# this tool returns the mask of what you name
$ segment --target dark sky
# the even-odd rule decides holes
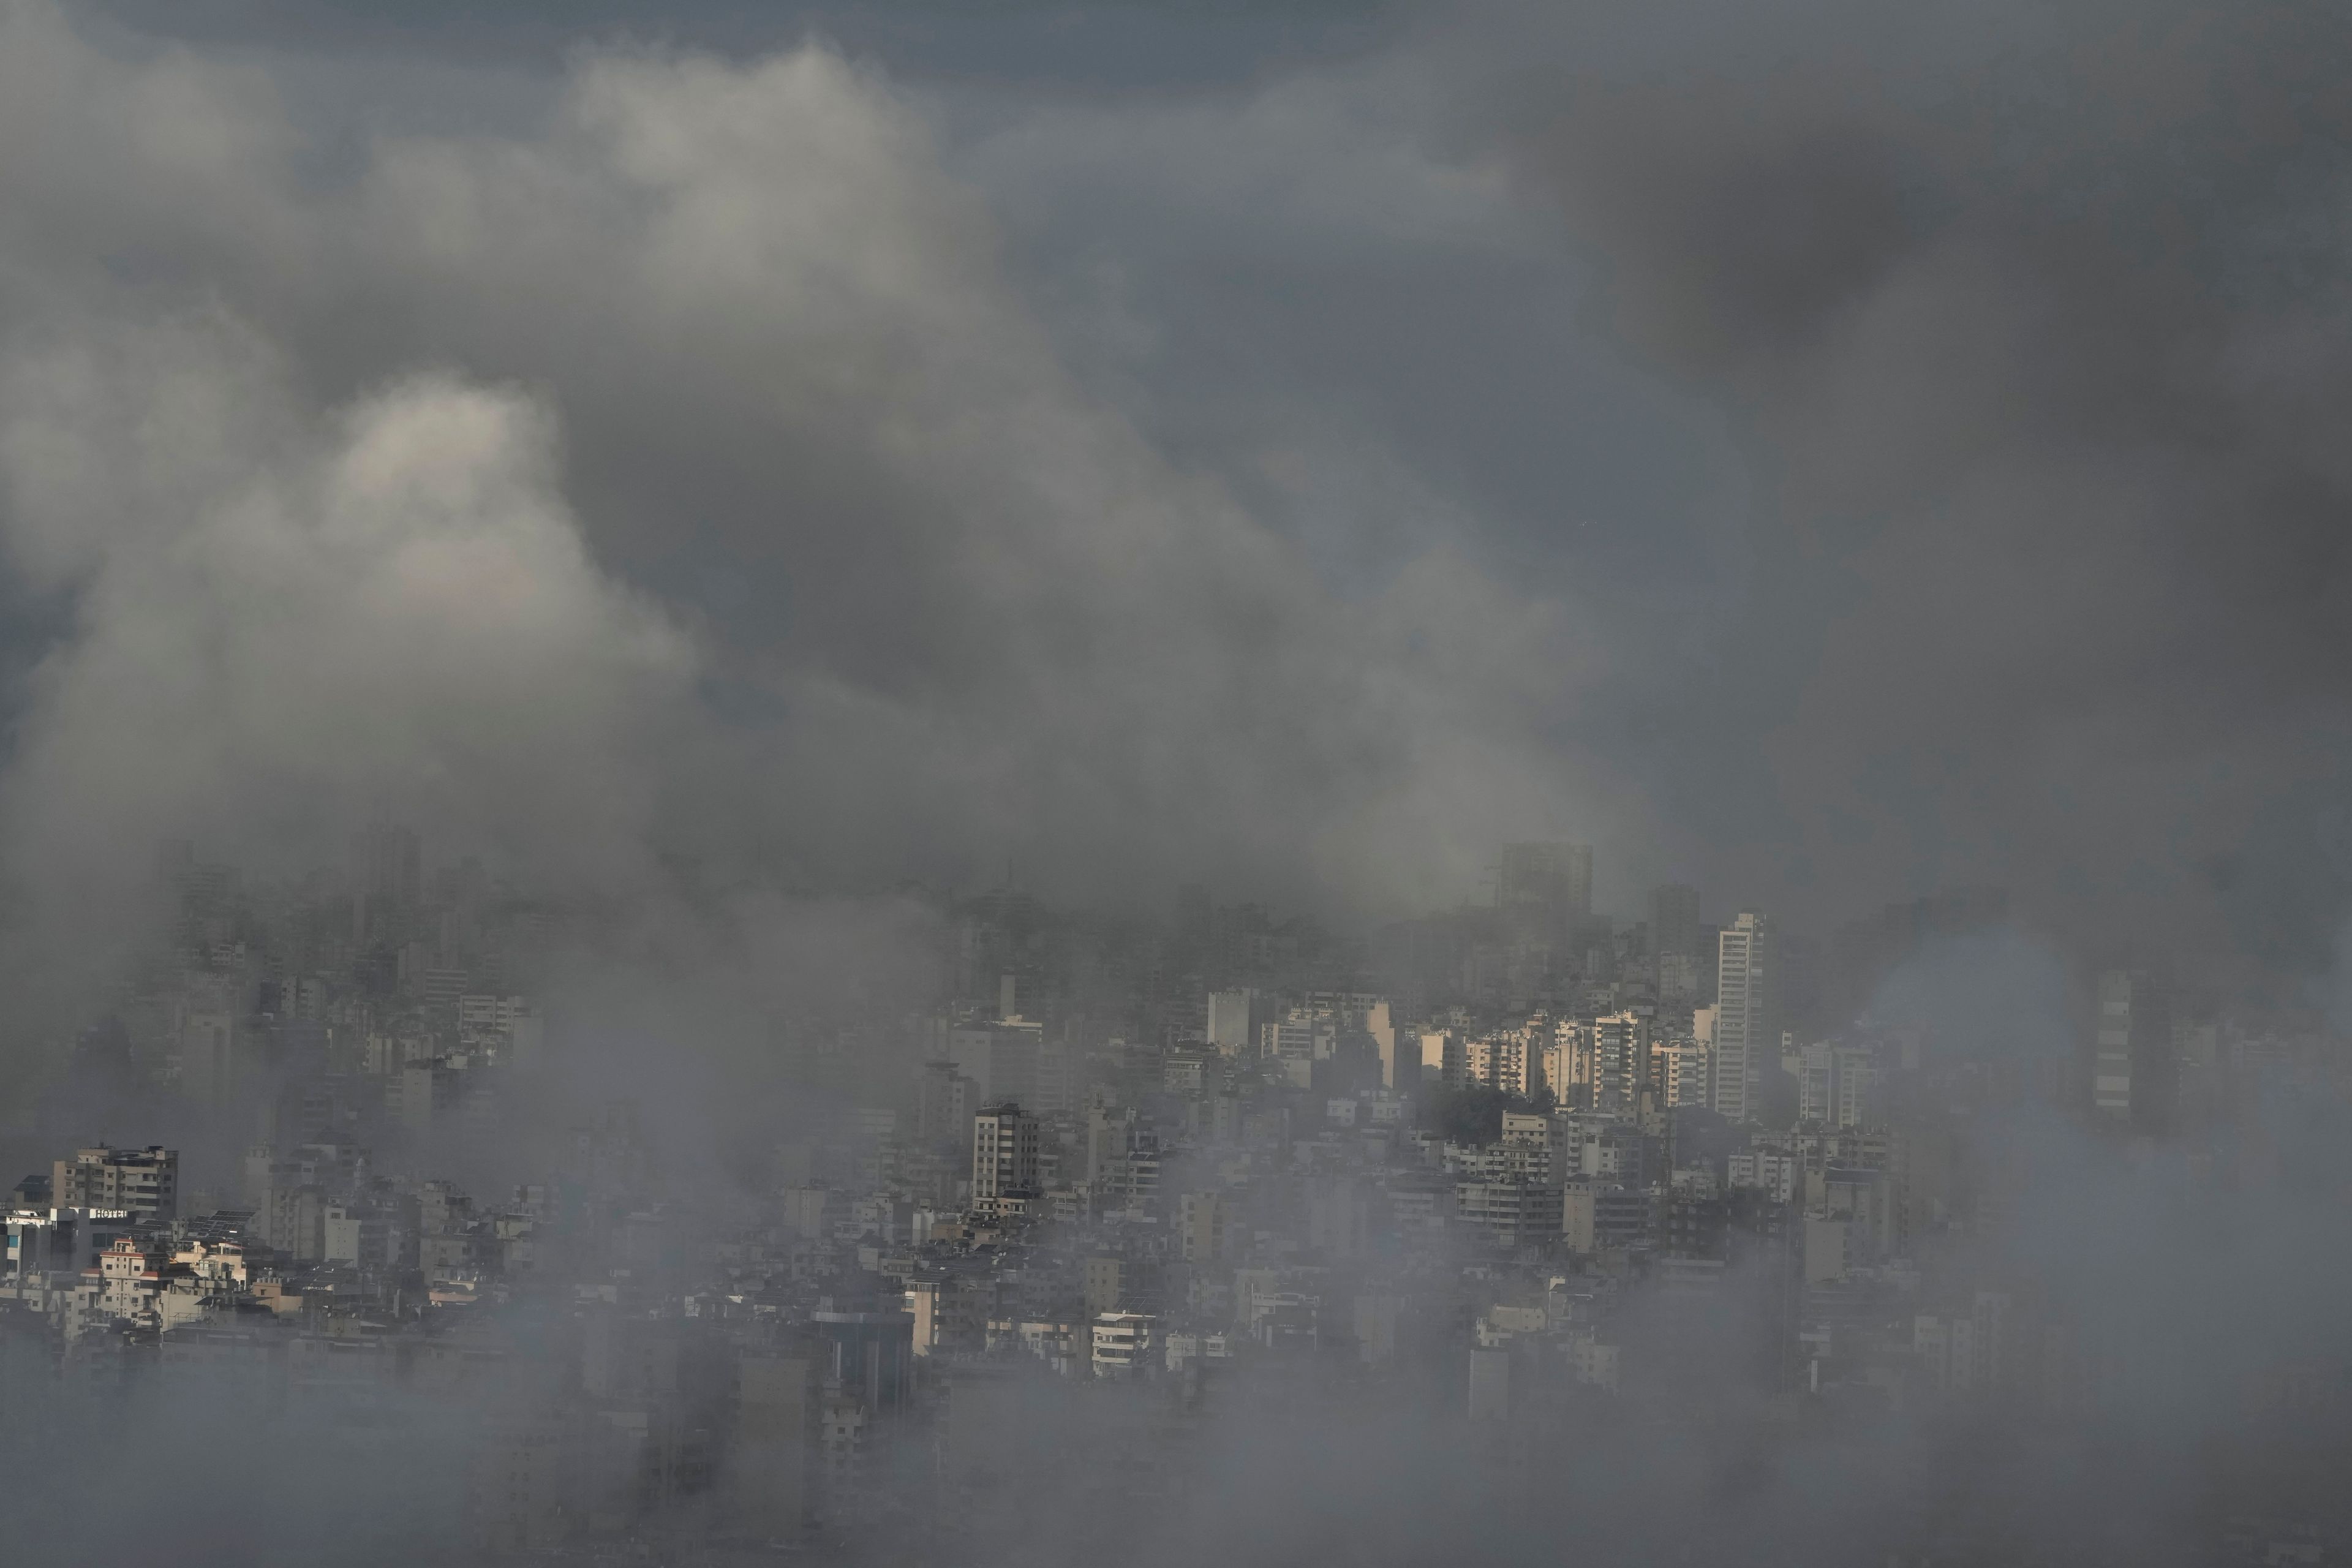
[[[1711,919],[1759,903],[1820,926],[1885,900],[1988,880],[2083,950],[2149,941],[2323,973],[2345,910],[2346,62],[2345,7],[2059,5],[1922,17],[1860,5],[236,5],[0,7],[0,499],[27,664],[5,796],[14,879],[27,898],[107,907],[107,858],[165,832],[286,854],[388,804],[545,877],[628,888],[678,855],[794,887],[982,880],[1007,861],[1057,895],[1157,904],[1175,880],[1370,916],[1454,900],[1507,838],[1593,839],[1603,902],[1631,915],[1654,880],[1698,881]]]

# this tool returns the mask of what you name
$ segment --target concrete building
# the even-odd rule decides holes
[[[465,1074],[447,1058],[436,1058],[406,1065],[386,1086],[397,1091],[396,1113],[401,1125],[414,1135],[427,1136],[456,1115],[465,1092]]]
[[[2011,1299],[2001,1292],[1978,1290],[1967,1310],[1915,1316],[1912,1349],[1930,1384],[1939,1391],[1952,1394],[1983,1395],[2000,1391],[2006,1383],[2005,1352]]]
[[[1391,1028],[1386,1032],[1385,1046],[1379,1051],[1382,1087],[1391,1090],[1412,1091],[1422,1088],[1427,1075],[1423,1042],[1429,1037],[1414,1030]]]
[[[1650,1081],[1650,1021],[1630,1011],[1598,1017],[1593,1024],[1593,1109],[1608,1113],[1623,1115],[1632,1111],[1641,1089]]]
[[[988,1275],[965,1269],[956,1269],[911,1279],[907,1289],[907,1303],[911,1318],[912,1353],[918,1356],[951,1355],[979,1350],[985,1344],[986,1325],[996,1314],[997,1294],[994,1282]]]
[[[163,1288],[163,1274],[169,1259],[163,1249],[142,1242],[131,1234],[118,1236],[100,1256],[95,1272],[101,1285],[98,1307],[100,1317],[116,1320],[137,1319],[150,1311]]]
[[[1588,1179],[1572,1179],[1562,1185],[1561,1243],[1573,1253],[1587,1255],[1599,1251],[1628,1250],[1648,1245],[1654,1235],[1654,1208],[1647,1194],[1637,1189]]]
[[[1649,1151],[1640,1130],[1629,1122],[1602,1120],[1583,1121],[1576,1128],[1566,1173],[1601,1180],[1614,1184],[1639,1186],[1646,1183]]]
[[[1534,1049],[1541,1079],[1561,1107],[1589,1110],[1592,1102],[1593,1056],[1593,1031],[1589,1023],[1581,1024],[1570,1018],[1548,1016],[1530,1020],[1529,1028],[1538,1037]]]
[[[1097,1378],[1126,1378],[1138,1375],[1150,1368],[1157,1322],[1152,1315],[1126,1311],[1107,1311],[1093,1317],[1091,1329],[1092,1367]]]
[[[1270,1066],[1277,1066],[1293,1084],[1305,1088],[1313,1082],[1315,1063],[1327,1060],[1335,1054],[1342,1028],[1342,1019],[1335,1013],[1301,1005],[1288,1009],[1258,1026],[1259,1057]]]
[[[1216,1192],[1190,1192],[1180,1195],[1178,1220],[1181,1259],[1187,1263],[1210,1264],[1223,1258],[1227,1245],[1230,1205]]]
[[[316,1184],[269,1187],[255,1215],[255,1224],[265,1244],[297,1261],[317,1261],[326,1258],[325,1222],[330,1206],[325,1191]]]
[[[974,1118],[972,1137],[971,1205],[975,1211],[989,1215],[1016,1209],[1034,1202],[1040,1190],[1040,1138],[1038,1123],[1013,1102],[1004,1102],[984,1109]]]
[[[78,1279],[88,1270],[98,1268],[100,1256],[139,1223],[129,1212],[119,1209],[96,1210],[68,1207],[13,1212],[6,1219],[5,1271],[0,1274],[0,1282],[19,1289],[38,1286],[51,1279]]]
[[[395,1211],[388,1205],[356,1201],[327,1205],[321,1226],[324,1260],[363,1269],[380,1269],[399,1267],[403,1264],[407,1237]]]
[[[469,1050],[483,1049],[510,1053],[515,1049],[519,1027],[538,1023],[530,1001],[523,996],[461,993],[456,1000],[459,1047]]]
[[[1530,1054],[1528,1038],[1523,1030],[1500,1030],[1468,1038],[1464,1047],[1464,1080],[1520,1097],[1529,1095],[1540,1081],[1540,1068]]]
[[[1669,1039],[1652,1047],[1653,1076],[1659,1091],[1661,1103],[1666,1107],[1711,1105],[1713,1052],[1710,1047],[1692,1039]]]
[[[1787,1203],[1795,1198],[1804,1162],[1785,1151],[1770,1149],[1751,1149],[1729,1154],[1727,1163],[1727,1185],[1734,1188],[1760,1190],[1771,1202]]]
[[[971,1121],[982,1102],[975,1083],[960,1070],[952,1060],[938,1060],[925,1063],[918,1080],[916,1137],[926,1147],[950,1146],[961,1148],[967,1140]]]
[[[1462,1089],[1470,1083],[1466,1037],[1461,1031],[1450,1030],[1421,1032],[1421,1059],[1434,1071],[1424,1070],[1447,1089]]]
[[[1772,927],[1765,915],[1746,910],[1719,936],[1717,998],[1714,1026],[1714,1110],[1734,1122],[1748,1120],[1761,1109],[1758,1098],[1762,1069],[1769,1064],[1778,1047],[1777,965]]]
[[[1082,1268],[1081,1295],[1085,1309],[1090,1319],[1117,1310],[1128,1303],[1129,1271],[1126,1260],[1114,1254],[1100,1254],[1086,1258]]]
[[[1842,1129],[1858,1129],[1877,1124],[1880,1119],[1878,1087],[1881,1076],[1876,1052],[1865,1047],[1850,1045],[1837,1047],[1832,1054],[1834,1082],[1832,1124]]]
[[[1525,1244],[1538,1243],[1559,1234],[1563,1207],[1559,1188],[1522,1182],[1466,1182],[1456,1184],[1456,1213],[1462,1223],[1481,1227],[1496,1246],[1510,1251]]]
[[[178,1152],[154,1145],[139,1151],[100,1146],[78,1150],[72,1157],[54,1163],[51,1203],[58,1207],[125,1211],[144,1225],[164,1224],[178,1216]]]
[[[2100,1114],[2144,1132],[2156,1133],[2170,1129],[2177,1100],[2178,1068],[2170,1000],[2161,984],[2147,973],[2116,970],[2101,974],[2098,983],[2092,1088],[2094,1104]]]
[[[1870,1124],[1875,1112],[1874,1101],[1879,1075],[1875,1052],[1864,1045],[1820,1043],[1805,1047],[1798,1054],[1798,1121],[1839,1129],[1860,1128]]]

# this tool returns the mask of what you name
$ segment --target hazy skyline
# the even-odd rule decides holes
[[[2352,5],[2175,0],[1895,8],[1842,0],[1518,2],[0,0],[0,1155],[14,1186],[0,1279],[0,1447],[33,1506],[11,1542],[61,1563],[161,1544],[188,1561],[1520,1562],[2326,1563],[2344,1554],[2351,1029],[2352,498]],[[1891,903],[1959,891],[1935,920],[1839,929]]]

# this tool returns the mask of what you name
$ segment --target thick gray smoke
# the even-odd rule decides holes
[[[1757,480],[1757,576],[1739,615],[1718,628],[1721,711],[1749,707],[1757,764],[1727,745],[1727,766],[1780,803],[1774,853],[1820,889],[1972,879],[2010,884],[2036,916],[2088,941],[2177,942],[2305,972],[2326,969],[2346,884],[2341,814],[2347,476],[2335,434],[2345,401],[2347,115],[2328,82],[2352,48],[2352,26],[2336,7],[2081,5],[1914,18],[1836,5],[1724,9],[1695,37],[1690,7],[1636,22],[1610,7],[1538,25],[1551,51],[1509,80],[1528,176],[1562,200],[1575,236],[1601,263],[1601,305],[1617,331],[1733,416]]]
[[[1867,21],[1835,6],[1433,16],[1350,58],[1139,105],[953,80],[929,57],[911,85],[817,48],[735,62],[606,45],[551,77],[512,54],[503,79],[414,54],[379,80],[326,31],[304,53],[163,49],[22,3],[10,8],[7,526],[41,677],[23,689],[15,877],[53,899],[73,833],[124,848],[208,823],[225,845],[330,826],[436,773],[445,837],[524,855],[560,834],[610,869],[655,846],[822,888],[1027,878],[1081,896],[1151,897],[1194,872],[1308,902],[1396,910],[1456,895],[1500,837],[1564,832],[1612,837],[1619,895],[1674,873],[1823,918],[1950,881],[2008,883],[2034,918],[2079,936],[2171,940],[2304,973],[2326,968],[2343,880],[2334,824],[2337,477],[2326,417],[2338,379],[2341,127],[2309,82],[2343,47],[2328,16],[2094,6],[1958,23]],[[376,421],[438,399],[501,408],[472,460],[580,557],[518,556],[549,616],[478,635],[555,639],[462,696],[445,688],[490,655],[451,643],[412,672],[352,636],[321,650],[325,595],[254,583],[273,615],[234,609],[226,513],[275,506],[328,573],[325,470]],[[190,691],[153,727],[100,690],[115,638],[183,647],[209,616],[234,620],[240,659],[297,666],[307,697],[252,679],[242,718]],[[535,761],[490,754],[529,725],[535,657],[576,671],[542,694],[551,733]],[[375,723],[389,700],[376,753],[305,728],[327,701]],[[246,665],[184,659],[185,680],[244,679]],[[44,800],[107,826],[57,834]]]
[[[457,19],[451,7],[0,4],[0,1152],[46,1163],[78,1137],[184,1144],[190,1178],[233,1197],[253,1128],[387,1131],[399,1205],[454,1175],[483,1209],[411,1237],[509,1242],[483,1300],[274,1309],[322,1328],[257,1381],[192,1376],[154,1333],[127,1363],[0,1334],[0,1453],[49,1508],[16,1537],[58,1558],[170,1546],[191,1561],[401,1561],[462,1551],[478,1517],[531,1516],[557,1540],[772,1559],[713,1456],[758,1449],[737,1353],[812,1303],[887,1305],[886,1251],[976,1276],[1003,1260],[957,1230],[977,1079],[924,1070],[962,1025],[978,1060],[1054,1055],[1070,1166],[1161,1169],[1120,1108],[1169,1132],[1165,1188],[1085,1236],[1201,1286],[1170,1318],[1234,1322],[1237,1266],[1316,1277],[1318,1353],[1147,1388],[1013,1378],[976,1351],[903,1461],[921,1506],[836,1492],[873,1555],[981,1563],[1402,1561],[2178,1562],[2352,1537],[2332,1472],[2346,1448],[2347,1161],[2339,1041],[2271,1007],[2347,992],[2347,667],[2352,13],[2335,5],[2087,3],[1923,15],[1853,4],[1039,8],[680,6],[646,42],[616,5]],[[1474,896],[1498,845],[1592,840],[1603,912],[1673,879],[1815,933],[1862,910],[1968,883],[2006,888],[2015,929],[1920,944],[1869,1001],[1874,1176],[1813,1151],[1815,1184],[1905,1193],[1906,1234],[1849,1269],[1791,1195],[1711,1275],[1554,1247],[1539,1267],[1409,1221],[1458,1173],[1407,1135],[1407,1099],[1275,1065],[1223,1104],[1202,1044],[1211,994],[1280,1043],[1236,974],[1335,994],[1379,983],[1354,935]],[[2204,1074],[2139,1123],[2087,1124],[2084,973],[2126,963],[2190,980],[2159,1060]],[[637,1463],[610,1519],[499,1510],[572,1421]],[[404,892],[383,924],[337,876],[355,827],[415,825],[453,893]],[[1655,1213],[1728,1175],[1730,1127],[1652,1107]],[[974,1345],[1062,1312],[1087,1259],[1003,1274]],[[192,1089],[190,1042],[233,1011],[253,1028],[249,1101]],[[2018,1334],[1979,1384],[1917,1348],[1968,1316]],[[1512,1413],[1470,1419],[1469,1347],[1517,1344]],[[1529,950],[1464,942],[1462,994],[1517,984]],[[337,1373],[338,1337],[413,1359],[379,1383]],[[1577,928],[1576,983],[1618,973],[1613,934]],[[1233,1195],[1226,1244],[1179,1215],[1201,1194]]]
[[[387,136],[323,167],[259,74],[186,54],[118,59],[82,41],[47,5],[8,8],[5,199],[12,207],[5,440],[10,552],[30,589],[71,606],[26,692],[13,778],[14,869],[35,901],[129,874],[100,851],[198,831],[240,850],[400,800],[449,841],[624,884],[649,851],[719,856],[820,887],[982,879],[1013,858],[1032,879],[1093,893],[1248,865],[1272,884],[1442,897],[1507,824],[1557,830],[1571,809],[1538,737],[1589,655],[1569,616],[1436,552],[1368,598],[1340,599],[1211,473],[1177,464],[1078,386],[1009,279],[980,195],[946,174],[924,113],[878,78],[814,47],[742,64],[622,49],[583,58],[548,110],[514,133]],[[122,687],[152,663],[178,683]]]

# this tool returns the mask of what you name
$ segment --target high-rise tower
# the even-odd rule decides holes
[[[1765,915],[1745,910],[1718,937],[1718,977],[1715,1030],[1714,1106],[1718,1112],[1735,1122],[1748,1119],[1756,1110],[1754,1098],[1764,1068],[1779,1047],[1777,972],[1772,931]]]

